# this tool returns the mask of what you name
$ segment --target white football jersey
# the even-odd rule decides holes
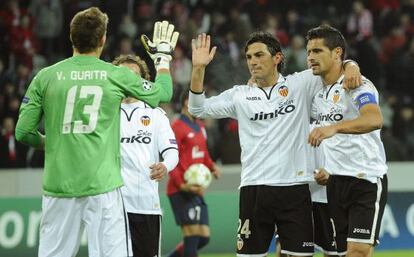
[[[321,144],[321,149],[325,158],[325,168],[331,175],[338,175],[353,176],[358,178],[365,179],[373,183],[377,183],[377,178],[382,177],[387,171],[385,152],[380,136],[380,130],[376,130],[371,132],[363,134],[337,134],[330,138],[323,140]],[[323,87],[317,94],[313,102],[312,113],[312,117],[317,120],[318,126],[324,126],[347,120],[351,120],[359,117],[359,106],[371,102],[379,104],[379,100],[378,93],[374,85],[367,79],[363,77],[363,84],[358,88],[348,92],[342,88],[342,84],[343,76],[341,76],[336,83]]]
[[[159,156],[168,151],[178,151],[176,140],[168,119],[164,111],[159,108],[152,108],[143,102],[140,101],[129,104],[122,104],[121,107],[121,172],[124,183],[122,190],[126,210],[131,213],[146,214],[157,214],[161,215],[160,201],[158,191],[158,182],[150,179],[150,165],[159,162]]]
[[[319,76],[313,76],[311,69],[285,77],[281,76],[275,86],[261,88],[254,86],[242,85],[236,86],[223,92],[219,95],[206,99],[204,94],[196,94],[190,93],[189,102],[189,110],[195,116],[203,118],[221,118],[230,117],[238,120],[241,151],[241,163],[242,167],[241,178],[241,186],[254,185],[290,185],[306,183],[313,180],[312,171],[308,170],[307,145],[307,138],[309,134],[309,130],[311,103],[313,97],[322,86],[322,82]]]

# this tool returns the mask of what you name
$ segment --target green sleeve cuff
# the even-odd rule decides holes
[[[18,130],[17,128],[15,132],[16,140],[33,147],[43,149],[43,144],[44,140],[43,138],[44,136],[39,133],[41,132],[35,131],[29,132]]]

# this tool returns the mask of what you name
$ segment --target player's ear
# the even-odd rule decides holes
[[[99,47],[101,47],[105,45],[106,39],[106,32],[101,39],[101,41]]]
[[[343,53],[343,48],[339,47],[337,47],[334,49],[335,59],[336,60],[340,60],[342,61],[341,55],[342,57]]]
[[[283,61],[284,57],[283,53],[281,52],[277,52],[273,57],[274,62],[276,66]]]

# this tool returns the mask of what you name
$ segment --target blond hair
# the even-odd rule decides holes
[[[117,57],[116,57],[112,63],[113,64],[118,66],[124,63],[130,63],[135,64],[139,67],[140,71],[141,77],[147,80],[150,80],[150,74],[149,69],[147,65],[144,60],[142,60],[139,56],[131,55],[121,55]]]

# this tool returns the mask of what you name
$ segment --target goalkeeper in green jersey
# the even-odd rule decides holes
[[[115,66],[99,59],[105,43],[108,17],[94,6],[76,14],[70,23],[70,37],[73,47],[73,56],[40,71],[31,83],[23,99],[16,129],[16,139],[32,146],[45,150],[45,164],[43,182],[42,217],[40,228],[39,257],[58,257],[75,256],[80,244],[80,238],[85,228],[87,232],[89,256],[104,257],[128,257],[125,214],[119,187],[123,185],[120,170],[120,134],[120,101],[128,95],[141,100],[154,107],[160,102],[169,102],[172,95],[172,81],[169,69],[169,62],[178,38],[178,32],[174,32],[174,26],[165,21],[155,23],[152,43],[146,36],[142,37],[144,46],[154,62],[157,73],[154,83],[137,76],[127,68]],[[38,124],[43,117],[45,124],[45,135],[41,135],[37,130]]]

